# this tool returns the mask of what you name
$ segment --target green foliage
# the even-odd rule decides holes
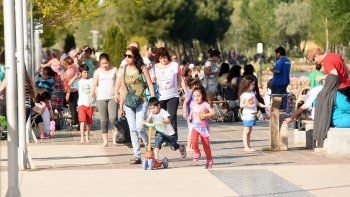
[[[277,31],[275,18],[273,10],[276,5],[275,1],[257,0],[253,2],[255,3],[249,2],[249,5],[244,5],[242,12],[244,13],[243,16],[246,17],[246,24],[244,24],[243,33],[242,38],[247,46],[255,47],[257,43],[262,42],[265,47],[271,47],[276,45]]]
[[[314,40],[323,47],[326,48],[326,42],[327,38],[326,31],[328,28],[329,35],[328,33],[329,46],[340,45],[348,45],[350,38],[350,4],[348,0],[325,0],[321,1],[315,0],[311,0],[311,35]]]
[[[64,50],[65,53],[67,53],[71,50],[76,48],[76,45],[74,35],[70,33],[68,33],[65,39]]]
[[[134,36],[130,38],[128,42],[129,43],[133,41],[135,41],[139,43],[141,47],[145,46],[149,46],[147,45],[149,44],[147,38],[139,36]]]
[[[275,12],[277,24],[279,28],[279,35],[281,43],[287,43],[291,46],[297,46],[300,53],[303,55],[304,49],[300,49],[300,44],[303,40],[307,40],[308,35],[309,31],[310,19],[310,7],[309,3],[300,1],[299,0],[289,4],[282,2],[276,7]]]
[[[118,27],[114,25],[111,25],[107,30],[104,36],[103,47],[103,52],[109,54],[111,63],[114,66],[119,67],[121,60],[122,62],[123,55],[126,50],[127,45],[126,40],[124,34],[122,34]]]
[[[49,47],[53,46],[56,42],[56,34],[55,29],[47,29],[41,34],[42,46],[45,47]]]
[[[145,37],[152,43],[160,39],[176,42],[192,42],[193,39],[197,39],[208,44],[215,44],[218,39],[223,39],[224,34],[228,29],[230,25],[230,21],[229,19],[234,8],[226,1],[207,0],[205,1],[195,0],[191,1],[181,0],[166,0],[150,1],[144,0],[141,7],[131,4],[130,4],[128,0],[119,0],[117,6],[117,21],[119,26],[124,33],[131,36],[136,35]]]
[[[0,116],[0,126],[3,127],[4,130],[8,129],[7,128],[7,121],[6,117],[2,116]]]

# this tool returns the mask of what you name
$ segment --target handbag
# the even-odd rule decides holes
[[[117,130],[116,136],[115,138],[115,142],[120,144],[121,143],[129,143],[131,142],[129,126],[127,121],[126,117],[122,116],[123,117],[120,117],[118,121],[116,121],[114,125]]]
[[[134,92],[130,92],[128,86],[126,84],[125,80],[126,70],[126,66],[124,69],[124,83],[127,89],[127,93],[125,99],[125,105],[130,108],[134,110],[136,110],[136,109],[141,103],[141,98],[139,96],[135,95],[135,93]]]
[[[148,100],[152,97],[148,87],[147,81],[145,76],[142,72],[142,78],[145,84],[146,84],[145,93],[147,100]],[[160,97],[160,95],[158,85],[156,83],[152,83],[155,94],[155,96],[158,100]]]

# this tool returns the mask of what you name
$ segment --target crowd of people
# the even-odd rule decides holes
[[[188,61],[184,60],[179,65],[176,55],[172,55],[166,48],[162,47],[146,52],[145,56],[141,56],[139,43],[131,42],[125,51],[123,61],[118,65],[111,65],[110,60],[110,54],[102,53],[97,57],[91,48],[75,49],[66,54],[60,52],[56,50],[49,50],[46,63],[41,65],[34,83],[26,71],[25,80],[27,119],[31,118],[40,133],[38,137],[44,139],[51,138],[50,131],[55,130],[57,119],[64,108],[68,105],[74,127],[81,132],[81,143],[88,143],[94,114],[94,110],[98,110],[103,143],[103,147],[108,146],[108,131],[112,128],[114,138],[118,131],[115,124],[119,117],[125,117],[129,126],[133,155],[130,164],[141,164],[141,156],[139,135],[144,145],[148,145],[150,137],[144,127],[144,121],[155,123],[156,132],[154,137],[155,165],[159,164],[159,153],[164,143],[168,144],[173,151],[179,150],[181,157],[186,157],[189,151],[193,152],[193,161],[196,162],[202,157],[197,143],[201,140],[207,161],[206,168],[211,168],[213,163],[210,145],[210,129],[209,124],[217,114],[215,105],[226,103],[228,108],[239,109],[237,115],[243,123],[243,137],[244,151],[250,152],[255,151],[250,144],[250,136],[259,112],[264,120],[269,118],[271,95],[282,95],[281,110],[286,111],[291,108],[290,95],[287,91],[290,80],[291,61],[287,58],[285,49],[281,46],[275,49],[276,64],[271,70],[272,78],[269,82],[267,93],[261,95],[259,89],[259,82],[255,74],[254,66],[247,64],[242,67],[236,64],[231,66],[228,62],[220,61],[221,52],[217,49],[208,49],[208,58],[202,66],[195,66]],[[304,92],[304,96],[300,100],[305,102],[285,122],[289,123],[297,118],[304,111],[313,107],[319,118],[315,119],[315,139],[321,147],[329,126],[344,127],[350,127],[350,82],[347,69],[342,57],[334,53],[325,54],[320,48],[310,51],[309,60],[316,62],[316,71],[310,74],[310,92]],[[182,101],[182,115],[186,119],[188,127],[187,144],[178,144],[177,110]],[[2,103],[5,98],[6,78],[4,70],[4,63],[2,54],[0,70],[0,89]],[[316,106],[326,107],[327,111]]]

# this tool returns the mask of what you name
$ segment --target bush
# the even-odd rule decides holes
[[[117,26],[113,25],[111,25],[107,30],[104,36],[103,47],[103,52],[109,54],[110,56],[110,60],[112,65],[118,68],[123,58],[123,54],[125,53],[127,45],[125,37],[121,32]]]
[[[65,53],[67,53],[71,50],[76,48],[76,45],[74,35],[70,33],[68,33],[65,39],[64,49]]]

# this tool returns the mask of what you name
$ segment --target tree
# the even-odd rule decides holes
[[[333,49],[338,45],[348,46],[348,43],[350,39],[350,5],[348,0],[322,0],[324,1],[311,0],[310,4],[311,6],[311,35],[314,40],[328,51],[332,47]]]
[[[97,16],[101,9],[107,4],[101,4],[99,0],[59,0],[61,1],[53,0],[35,0],[37,1],[32,1],[33,5],[33,9],[34,25],[42,24],[43,28],[43,32],[42,36],[43,40],[43,46],[49,47],[53,46],[56,42],[56,38],[58,37],[59,33],[62,29],[70,29],[74,21],[75,22],[93,16]]]
[[[68,33],[65,39],[64,49],[65,53],[67,53],[71,50],[76,48],[76,45],[74,35],[70,33]]]
[[[257,43],[262,42],[266,48],[274,46],[277,44],[277,35],[275,19],[274,15],[273,10],[276,4],[274,1],[256,0],[253,4],[251,1],[247,7],[246,6],[244,11],[247,15],[246,25],[243,31],[243,38],[248,46],[253,46],[255,47]]]
[[[125,37],[117,26],[113,25],[111,25],[107,30],[104,36],[103,46],[103,50],[105,54],[106,53],[110,55],[110,61],[113,66],[119,67],[120,64],[122,60],[124,52],[125,52],[127,45]]]
[[[228,29],[230,25],[230,17],[234,7],[226,0],[222,1],[210,0],[161,0],[155,1],[143,0],[140,6],[130,4],[128,0],[119,0],[117,4],[117,23],[123,33],[129,36],[142,36],[147,38],[152,45],[159,39],[165,41],[168,47],[171,46],[179,52],[182,45],[182,52],[185,56],[189,55],[188,51],[193,49],[193,41],[198,40],[202,43],[208,45],[216,46],[217,42],[223,39],[225,33]]]
[[[276,20],[277,24],[279,28],[280,39],[282,43],[288,43],[291,47],[296,46],[301,56],[304,52],[306,43],[301,50],[300,44],[302,41],[306,41],[308,37],[310,20],[310,7],[309,3],[300,1],[299,0],[289,4],[284,2],[283,2],[278,5],[275,10]]]

